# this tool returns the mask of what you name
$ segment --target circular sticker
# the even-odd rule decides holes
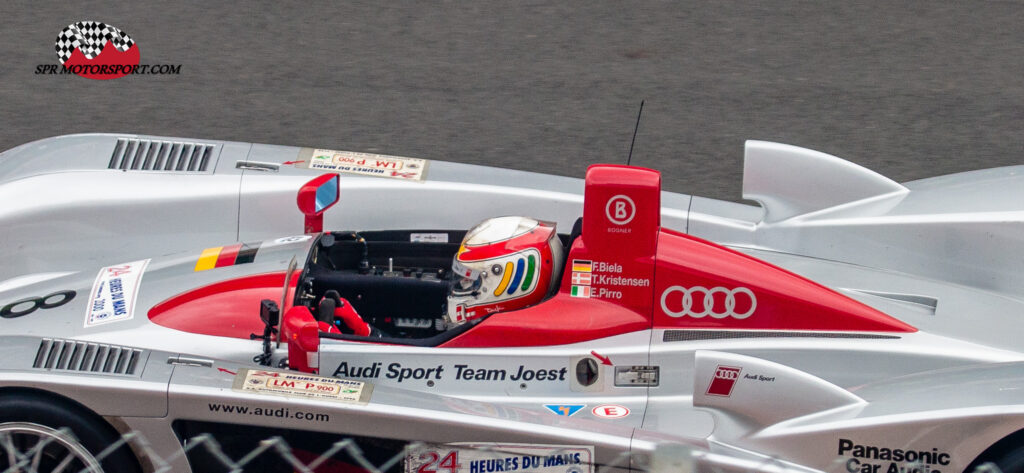
[[[627,417],[631,411],[625,406],[610,404],[596,406],[592,410],[592,414],[598,417],[613,419]]]
[[[605,210],[606,216],[610,222],[616,225],[624,225],[632,221],[636,213],[636,205],[630,197],[621,194],[612,197],[607,201]]]
[[[303,242],[308,240],[313,237],[310,235],[300,235],[296,236],[284,237],[276,239],[273,243],[278,244],[287,244],[292,243]]]

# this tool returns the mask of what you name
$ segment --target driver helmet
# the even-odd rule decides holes
[[[453,283],[448,296],[446,317],[449,323],[457,325],[493,313],[519,309],[539,302],[558,285],[557,277],[564,263],[562,244],[555,230],[555,224],[518,216],[506,216],[488,219],[472,228],[466,235],[453,261]]]

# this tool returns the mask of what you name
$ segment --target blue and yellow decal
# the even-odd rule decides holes
[[[492,294],[497,297],[503,294],[511,295],[515,294],[517,290],[525,294],[532,286],[536,277],[537,260],[535,255],[531,254],[524,257],[521,256],[512,261],[505,262],[502,279]]]

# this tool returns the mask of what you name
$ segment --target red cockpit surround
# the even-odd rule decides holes
[[[156,305],[148,313],[150,320],[155,323],[170,328],[187,332],[208,335],[247,339],[253,333],[261,334],[264,327],[259,315],[260,300],[267,299],[280,303],[286,272],[282,271],[227,280],[198,288],[175,296]],[[294,296],[295,285],[299,278],[301,271],[296,270],[293,274],[285,301],[287,306]],[[281,307],[282,313],[286,311],[288,307]]]

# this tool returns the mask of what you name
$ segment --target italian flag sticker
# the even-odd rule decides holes
[[[579,286],[575,285],[571,287],[571,293],[572,297],[580,297],[587,298],[591,297],[591,286]]]

